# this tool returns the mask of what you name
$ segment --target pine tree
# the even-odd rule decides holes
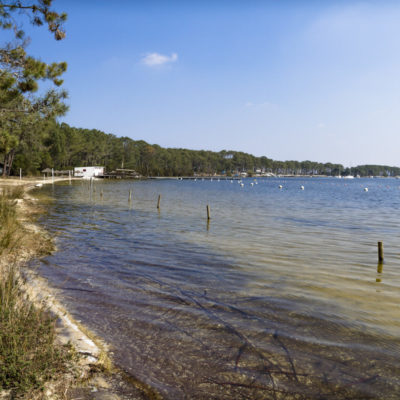
[[[7,175],[11,170],[15,150],[25,135],[23,129],[32,129],[33,125],[42,119],[54,117],[64,114],[67,108],[63,102],[67,95],[65,91],[52,89],[42,96],[33,95],[38,89],[40,80],[49,80],[57,87],[61,86],[63,82],[61,75],[67,70],[66,62],[48,64],[28,54],[26,50],[29,42],[22,27],[24,18],[28,18],[30,23],[36,26],[46,26],[56,40],[62,40],[65,36],[63,25],[67,17],[65,13],[58,14],[52,7],[53,0],[34,0],[30,1],[12,0],[8,1],[0,0],[0,29],[11,32],[9,40],[0,44],[0,152],[4,155],[3,176]]]

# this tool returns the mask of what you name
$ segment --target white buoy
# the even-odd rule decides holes
[[[282,189],[284,187],[281,185],[279,185],[279,189]]]
[[[303,190],[304,190],[304,186],[301,186],[300,189]]]
[[[368,192],[368,188],[367,187],[363,189],[365,190],[363,191]]]
[[[231,180],[230,183],[233,183],[233,180]]]
[[[254,183],[251,183],[251,186],[254,186]]]
[[[244,183],[240,183],[240,186],[243,187],[244,187]]]

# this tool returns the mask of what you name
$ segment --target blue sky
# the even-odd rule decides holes
[[[55,42],[45,30],[36,28],[31,31],[32,42],[29,48],[32,54],[40,54],[44,61],[68,61],[64,87],[69,91],[70,110],[64,120],[72,126],[97,129],[120,136],[127,136],[168,147],[215,150],[232,149],[280,160],[311,160],[325,162],[340,162],[349,167],[366,163],[400,165],[400,1],[304,1],[208,0],[188,1],[95,1],[55,0],[55,9],[68,12],[67,37],[63,42]]]

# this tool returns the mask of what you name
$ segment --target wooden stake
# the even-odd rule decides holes
[[[380,273],[384,272],[383,271],[383,264],[382,262],[378,262],[377,268],[377,272]]]
[[[157,206],[158,211],[160,208],[161,195],[159,195],[158,197]]]
[[[131,202],[132,198],[132,190],[129,190],[129,197],[128,201]]]
[[[384,258],[383,243],[382,241],[378,241],[378,259],[379,263],[383,263],[384,262]]]
[[[377,269],[377,273],[379,274],[376,278],[376,282],[378,283],[382,282],[381,275],[383,271],[383,262],[378,262]]]
[[[210,206],[208,205],[206,206],[207,214],[207,220],[210,220],[211,219],[210,214]]]

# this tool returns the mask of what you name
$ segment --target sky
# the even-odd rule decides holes
[[[94,129],[167,147],[214,150],[236,150],[280,160],[305,160],[340,163],[350,167],[362,164],[400,165],[400,1],[306,0],[214,0],[170,1],[144,0],[140,1],[118,0],[54,0],[54,9],[68,13],[65,41],[56,42],[44,28],[30,28],[31,43],[27,50],[45,61],[67,61],[68,69],[63,87],[69,92],[69,111],[62,121],[76,127]]]

